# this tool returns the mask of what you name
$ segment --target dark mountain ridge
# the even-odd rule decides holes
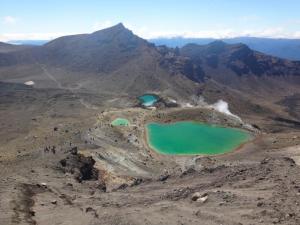
[[[220,39],[208,38],[191,38],[175,37],[173,38],[162,38],[150,39],[149,41],[158,45],[165,45],[169,47],[182,47],[187,44],[192,43],[202,45],[206,45],[212,42],[217,40],[221,40],[228,44],[236,44],[241,43],[245,44],[254,50],[273,56],[291,60],[300,60],[300,39],[276,38],[270,38],[248,37],[241,37]]]
[[[43,46],[42,51],[46,52],[44,56],[47,58],[50,63],[56,66],[65,66],[70,69],[91,71],[96,72],[109,72],[124,64],[134,57],[138,57],[144,51],[149,50],[150,44],[146,41],[136,36],[129,30],[124,27],[123,24],[117,24],[116,26],[89,34],[68,36],[59,38],[52,41]]]
[[[139,57],[144,54],[150,55],[159,61],[161,55],[154,45],[135,35],[130,30],[126,29],[122,23],[120,23],[112,27],[95,32],[91,34],[83,34],[60,37],[44,45],[22,51],[14,52],[10,54],[2,54],[0,58],[0,65],[4,66],[18,64],[31,63],[35,61],[47,65],[66,68],[70,70],[94,72],[102,72],[109,73],[119,68],[131,60]]]
[[[64,85],[73,85],[77,83],[88,85],[90,90],[100,91],[104,90],[112,92],[120,89],[127,93],[128,92],[141,93],[147,90],[151,91],[161,89],[173,92],[180,89],[184,90],[188,93],[191,93],[196,85],[188,78],[198,78],[197,70],[191,69],[193,66],[190,59],[176,55],[172,56],[172,60],[167,59],[154,45],[135,35],[121,24],[112,27],[89,34],[83,34],[61,37],[54,40],[42,46],[38,46],[33,48],[5,54],[0,54],[0,70],[4,71],[2,76],[6,79],[14,79],[14,77],[22,77],[22,81],[28,78],[24,75],[28,72],[32,79],[43,79],[43,87],[47,84],[46,80],[49,79],[49,73],[51,73],[51,78],[55,78],[55,82],[64,82]],[[47,77],[39,75],[44,74],[47,69]],[[53,82],[47,82],[53,86]],[[178,87],[179,83],[182,87]]]
[[[11,52],[18,51],[28,48],[33,47],[29,45],[17,45],[1,42],[0,43],[0,53],[7,53]]]
[[[282,59],[254,51],[244,44],[230,44],[220,41],[215,41],[206,45],[189,44],[180,48],[169,48],[165,46],[156,46],[135,35],[120,23],[112,27],[89,34],[72,35],[58,38],[44,45],[7,53],[0,53],[0,64],[1,80],[19,80],[23,82],[28,80],[28,76],[33,80],[41,80],[42,87],[47,87],[58,83],[62,86],[77,85],[88,90],[112,92],[121,90],[125,93],[134,95],[149,91],[163,91],[182,96],[187,96],[199,93],[199,85],[203,85],[207,80],[212,79],[222,85],[229,85],[233,88],[247,87],[254,86],[254,88],[269,86],[273,89],[282,83],[282,86],[299,86],[300,63]],[[273,81],[264,79],[254,80],[261,77],[267,77]],[[280,79],[287,76],[292,78]],[[290,84],[285,84],[287,80]],[[52,81],[48,82],[50,77]]]
[[[190,44],[183,46],[180,50],[180,54],[187,57],[191,58],[196,64],[204,65],[205,64],[210,67],[215,69],[219,67],[219,65],[224,66],[230,69],[240,76],[252,74],[258,76],[266,75],[271,76],[288,76],[286,75],[299,76],[300,74],[300,62],[296,61],[291,61],[271,56],[269,56],[259,52],[251,50],[247,45],[243,44],[227,44],[222,41],[215,41],[207,45]]]

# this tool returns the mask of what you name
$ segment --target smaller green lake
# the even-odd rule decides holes
[[[151,123],[147,124],[147,138],[149,146],[156,151],[163,154],[176,154],[180,155],[199,154],[213,155],[220,154],[232,151],[251,139],[251,135],[246,131],[240,129],[218,126],[195,122],[183,121],[180,122],[164,124],[156,123]]]
[[[151,106],[159,100],[159,97],[157,95],[151,94],[145,94],[143,95],[138,97],[138,98],[142,105],[147,107]]]
[[[117,118],[111,122],[111,125],[116,126],[129,126],[129,124],[130,124],[128,120],[123,118]]]

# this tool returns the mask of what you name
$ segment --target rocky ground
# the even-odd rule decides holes
[[[242,124],[222,114],[207,108],[162,108],[151,110],[135,107],[135,101],[129,108],[114,107],[110,98],[82,94],[63,90],[49,89],[46,94],[32,93],[32,90],[23,89],[15,92],[5,91],[0,97],[1,133],[0,162],[0,224],[136,224],[194,224],[223,225],[278,224],[300,224],[300,129],[294,120],[275,119],[256,114],[243,115],[242,119],[248,123],[256,125],[253,134],[255,139],[238,150],[227,154],[215,156],[162,156],[150,150],[145,141],[144,124],[152,120],[166,122],[187,119],[211,122],[240,128]],[[122,128],[110,127],[110,121],[117,117],[127,117],[133,126]],[[115,100],[121,104],[122,100]]]

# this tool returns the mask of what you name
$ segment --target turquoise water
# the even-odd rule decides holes
[[[151,106],[158,101],[159,97],[156,95],[150,94],[147,94],[143,95],[139,97],[138,98],[142,105],[146,106],[147,107]]]
[[[129,124],[130,124],[128,120],[123,118],[117,118],[110,123],[114,126],[129,126]]]
[[[168,124],[152,123],[147,124],[147,137],[149,146],[156,151],[163,154],[177,154],[181,155],[198,154],[204,154],[209,155],[220,154],[232,151],[251,139],[251,135],[246,131],[240,129],[224,127],[188,121],[181,121],[183,122],[170,123]]]

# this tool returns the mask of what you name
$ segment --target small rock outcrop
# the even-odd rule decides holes
[[[207,193],[203,193],[201,194],[200,192],[196,192],[192,195],[191,199],[192,201],[196,201],[199,202],[204,203],[206,202],[208,198],[208,194]]]
[[[65,173],[69,173],[74,174],[75,178],[78,182],[82,182],[84,180],[98,180],[99,173],[97,169],[94,167],[95,161],[91,156],[87,157],[77,152],[77,148],[76,146],[76,150],[74,146],[71,151],[69,155],[64,159],[60,160],[60,167]]]

